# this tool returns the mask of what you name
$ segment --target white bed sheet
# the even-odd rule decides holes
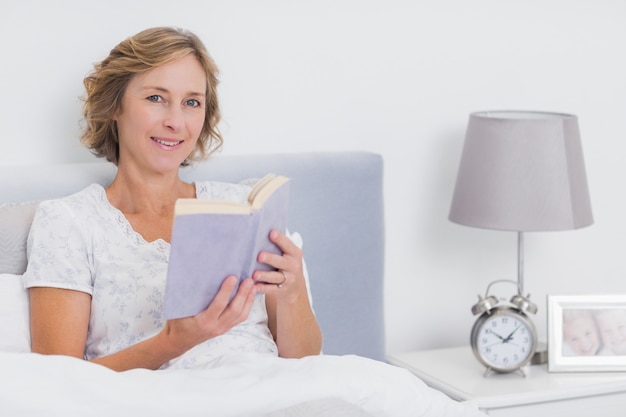
[[[0,352],[0,414],[8,416],[86,417],[93,416],[121,417],[126,416],[221,416],[261,416],[278,412],[300,404],[333,399],[339,404],[348,403],[373,416],[403,416],[464,417],[483,415],[473,406],[453,401],[439,392],[429,388],[421,381],[405,370],[380,362],[355,356],[317,356],[300,359],[286,359],[256,355],[223,357],[202,369],[153,371],[145,370],[134,370],[118,373],[101,366],[70,357]]]

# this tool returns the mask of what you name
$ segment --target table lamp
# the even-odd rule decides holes
[[[523,268],[524,232],[571,230],[591,225],[593,221],[577,117],[569,114],[529,111],[485,111],[470,114],[466,135],[449,216],[451,221],[464,225],[481,228],[517,232],[517,284],[518,294],[511,300],[514,304],[523,303],[534,313],[537,308],[524,297],[524,277]],[[489,297],[472,308],[473,312],[486,310],[490,313],[495,298]],[[537,349],[531,363],[543,363],[548,359],[544,348]]]
[[[520,296],[524,290],[523,261],[523,233],[534,231],[553,231],[577,229],[593,224],[593,219],[577,117],[569,114],[529,111],[485,111],[470,114],[467,130],[449,216],[452,222],[474,227],[518,232],[518,285]]]

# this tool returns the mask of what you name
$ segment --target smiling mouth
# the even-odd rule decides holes
[[[168,141],[160,139],[153,137],[151,137],[152,140],[156,142],[165,146],[172,147],[178,145],[183,142],[182,140],[176,141]]]

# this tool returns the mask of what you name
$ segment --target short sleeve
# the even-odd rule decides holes
[[[35,214],[27,242],[28,266],[23,278],[25,287],[51,287],[76,290],[93,294],[92,270],[87,248],[88,242],[87,235],[89,227],[79,224],[79,220],[71,206],[64,200],[50,200],[40,203]]]

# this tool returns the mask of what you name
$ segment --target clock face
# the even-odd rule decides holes
[[[488,313],[484,313],[476,322],[472,331],[471,341],[474,352],[478,359],[486,366],[499,372],[509,372],[518,369],[530,360],[536,347],[536,340],[534,327],[532,323],[524,314],[516,309],[506,308],[495,308]]]

